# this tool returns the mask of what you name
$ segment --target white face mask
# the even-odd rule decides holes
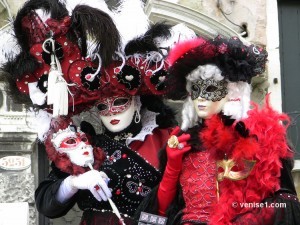
[[[56,133],[52,140],[53,143],[55,148],[58,152],[67,154],[71,162],[79,166],[87,167],[89,163],[93,164],[94,162],[93,148],[90,144],[86,136],[83,132],[75,132],[70,130],[70,128],[67,128],[67,129],[60,131]]]
[[[199,97],[193,100],[194,106],[199,118],[201,118],[205,119],[210,117],[215,114],[218,114],[222,110],[224,105],[227,101],[227,97],[223,98],[219,101],[212,102],[214,101],[204,99],[204,98]]]
[[[104,126],[111,132],[119,132],[127,128],[131,123],[133,119],[135,112],[135,103],[133,97],[130,103],[130,106],[126,107],[125,111],[122,111],[118,113],[110,113],[106,115],[101,115],[100,113],[100,118]]]
[[[87,167],[89,162],[90,164],[91,162],[91,166],[94,162],[93,149],[91,145],[86,145],[85,143],[81,143],[75,148],[77,149],[63,151],[65,150],[59,150],[65,153],[69,156],[71,162],[75,164],[83,167]]]

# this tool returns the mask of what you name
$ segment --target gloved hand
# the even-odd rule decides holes
[[[180,131],[180,129],[177,125],[171,133],[168,142],[166,149],[167,155],[167,167],[169,167],[174,170],[181,170],[182,165],[182,161],[183,155],[191,149],[191,148],[187,143],[187,142],[190,138],[190,134],[183,134],[179,136],[178,135]]]
[[[192,148],[186,143],[190,138],[190,134],[183,134],[179,136],[180,128],[176,127],[171,133],[171,135],[168,141],[168,144],[166,148],[167,156],[167,163],[162,180],[159,186],[157,195],[158,203],[158,210],[159,214],[165,216],[168,207],[174,198],[176,193],[177,184],[179,175],[182,168],[182,163],[183,155]]]
[[[107,201],[112,195],[110,190],[107,185],[109,179],[105,173],[101,171],[100,172],[96,170],[91,170],[89,171],[84,173],[77,176],[70,176],[63,181],[64,185],[66,185],[67,189],[75,190],[77,191],[78,189],[85,190],[89,190],[98,201]]]

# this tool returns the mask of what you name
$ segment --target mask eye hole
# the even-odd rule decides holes
[[[198,87],[196,84],[194,84],[191,86],[191,90],[194,91],[198,91],[199,88]]]
[[[213,92],[217,90],[218,88],[216,86],[210,85],[206,88],[206,92]]]
[[[65,142],[68,144],[76,144],[76,140],[73,138],[70,139]]]
[[[124,105],[130,100],[127,98],[119,98],[115,100],[114,101],[113,106],[119,106]]]
[[[87,142],[88,141],[87,137],[82,137],[81,140],[83,142]]]
[[[235,165],[235,166],[232,167],[231,170],[232,171],[236,172],[241,170],[241,168],[239,168],[239,167]]]
[[[97,109],[100,111],[103,111],[107,109],[108,107],[106,104],[100,103],[97,105]]]
[[[218,173],[223,173],[224,171],[225,170],[221,167],[218,168]]]

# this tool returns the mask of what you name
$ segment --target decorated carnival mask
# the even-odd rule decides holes
[[[191,91],[191,98],[193,101],[195,109],[197,113],[200,118],[207,118],[211,116],[220,112],[227,101],[227,81],[223,80],[218,81],[212,78],[206,79],[205,80],[200,78],[196,82],[192,82]]]
[[[70,126],[63,130],[59,130],[57,133],[53,134],[52,142],[55,148],[58,152],[63,154],[63,153],[67,154],[71,162],[75,164],[83,167],[87,167],[89,163],[93,164],[94,162],[93,148],[90,144],[85,134],[86,133],[81,132],[79,129],[72,125],[70,125]]]
[[[135,112],[135,103],[133,97],[130,96],[126,94],[123,94],[111,97],[106,97],[100,98],[100,101],[96,104],[97,108],[99,111],[100,118],[102,122],[107,129],[112,132],[119,132],[123,130],[128,127],[131,123],[133,119]]]
[[[237,164],[231,159],[225,159],[217,161],[217,166],[219,170],[221,169],[222,171],[219,171],[217,178],[218,181],[222,181],[223,179],[227,179],[235,181],[244,179],[248,177],[251,172],[253,168],[256,163],[256,161],[252,160],[244,160],[243,163],[243,167],[239,169],[238,168]]]

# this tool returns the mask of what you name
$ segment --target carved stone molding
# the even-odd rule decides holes
[[[167,21],[173,24],[183,23],[196,32],[196,33],[208,38],[212,38],[220,34],[228,37],[231,36],[239,36],[239,34],[230,28],[225,25],[206,15],[192,9],[179,4],[164,0],[150,0],[146,2],[145,11],[148,16],[149,16],[150,20],[154,22],[163,21]]]
[[[34,175],[32,174],[16,172],[5,172],[1,171],[0,178],[0,202],[4,203],[21,202],[27,202],[33,204],[34,202]]]

